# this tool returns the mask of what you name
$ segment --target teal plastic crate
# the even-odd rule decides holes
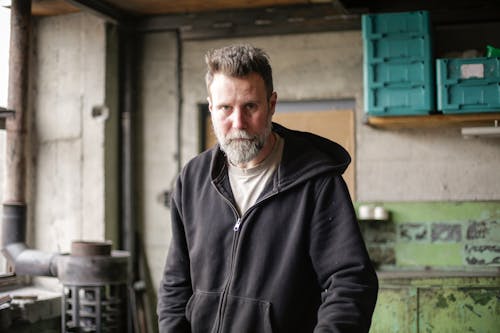
[[[432,77],[432,73],[429,62],[421,61],[413,61],[409,62],[403,61],[387,61],[379,63],[370,63],[365,65],[367,73],[367,84],[371,87],[389,86],[395,84],[422,85],[430,86],[433,82]]]
[[[438,109],[444,113],[466,113],[489,112],[500,112],[500,57],[494,58],[445,59],[436,59],[436,66],[437,104]]]
[[[412,12],[386,13],[376,14],[366,14],[362,16],[362,24],[363,38],[371,39],[390,36],[390,35],[394,36],[399,34],[410,35],[430,35],[430,26],[429,11],[414,11]]]
[[[430,33],[429,13],[425,11],[415,11],[417,12],[389,13],[363,15],[362,19],[364,56],[364,84],[365,112],[370,115],[383,116],[412,115],[426,115],[435,110],[435,85],[434,62],[432,56],[432,41]]]
[[[400,36],[396,37],[365,39],[363,41],[365,51],[364,56],[365,61],[369,62],[373,62],[387,60],[406,59],[407,61],[431,59],[432,54],[431,39],[429,35],[407,36]]]
[[[428,89],[423,86],[392,86],[390,87],[372,87],[368,89],[365,89],[365,111],[368,115],[377,116],[419,115],[428,115],[433,108],[434,102]]]

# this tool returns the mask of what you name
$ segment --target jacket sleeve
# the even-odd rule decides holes
[[[191,280],[190,275],[190,263],[184,229],[182,216],[174,196],[171,202],[172,237],[162,279],[159,286],[157,311],[159,328],[159,333],[186,333],[190,332],[190,326],[186,317],[186,308],[188,301],[192,294]],[[177,185],[177,189],[181,188]]]
[[[334,176],[324,181],[319,191],[315,213],[312,220],[310,240],[310,254],[322,291],[322,302],[318,311],[318,321],[314,332],[357,333],[368,332],[371,324],[371,320],[376,302],[378,290],[378,280],[368,255],[358,224],[352,203],[346,186],[341,176]]]

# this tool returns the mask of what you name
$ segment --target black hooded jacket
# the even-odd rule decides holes
[[[378,282],[365,248],[347,188],[341,176],[350,162],[349,154],[338,144],[312,134],[290,130],[273,123],[273,130],[284,138],[284,149],[281,163],[255,204],[240,217],[236,208],[228,178],[225,157],[218,146],[199,155],[188,163],[179,177],[172,201],[172,238],[163,277],[159,291],[158,311],[160,332],[253,333],[368,332],[377,296]]]

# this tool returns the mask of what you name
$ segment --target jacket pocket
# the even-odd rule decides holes
[[[192,333],[206,333],[211,331],[216,319],[220,297],[220,293],[216,292],[208,292],[196,291],[190,298],[186,307],[186,317],[190,324]]]
[[[269,302],[254,299],[232,296],[228,296],[227,305],[222,324],[224,333],[257,333],[271,333],[273,332],[270,319],[271,305]]]

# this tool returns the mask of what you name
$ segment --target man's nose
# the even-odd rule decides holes
[[[246,127],[246,115],[244,111],[240,108],[236,108],[233,110],[232,119],[232,127],[238,129],[245,129]]]

